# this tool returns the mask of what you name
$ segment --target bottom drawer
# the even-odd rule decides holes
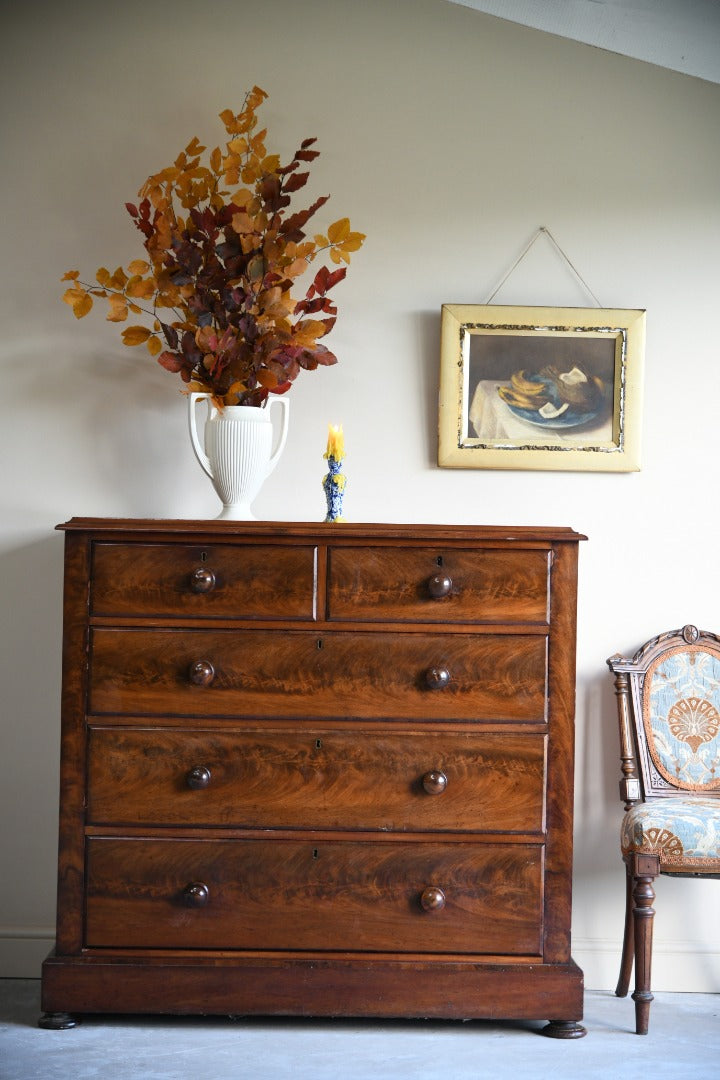
[[[542,928],[542,848],[532,845],[314,840],[180,840],[94,837],[88,840],[88,887],[86,945],[92,947],[305,950],[355,950],[540,955]]]

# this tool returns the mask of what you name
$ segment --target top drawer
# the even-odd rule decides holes
[[[219,618],[256,618],[311,619],[315,617],[316,571],[316,548],[311,546],[255,545],[120,544],[102,542],[94,544],[92,586],[90,599],[91,613],[97,616],[172,616]]]
[[[331,547],[329,554],[328,604],[330,618],[374,621],[459,622],[547,622],[548,602],[550,553],[546,550],[455,549],[363,547]]]

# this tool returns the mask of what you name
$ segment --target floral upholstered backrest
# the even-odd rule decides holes
[[[659,775],[675,788],[700,792],[720,791],[720,649],[705,643],[694,644],[684,643],[665,651],[650,664],[646,673],[643,694],[643,724],[650,758]]]

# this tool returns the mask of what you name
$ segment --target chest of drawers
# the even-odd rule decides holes
[[[546,1034],[567,1038],[582,1035],[582,975],[570,955],[575,627],[578,534],[569,529],[96,520],[74,519],[66,524],[60,833],[56,948],[43,965],[43,1025],[71,1026],[79,1014],[101,1012],[547,1019]]]

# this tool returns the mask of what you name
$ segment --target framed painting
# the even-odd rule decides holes
[[[567,308],[443,305],[442,314],[438,463],[441,467],[634,472],[640,469],[642,371],[645,336],[645,311],[636,309]]]

